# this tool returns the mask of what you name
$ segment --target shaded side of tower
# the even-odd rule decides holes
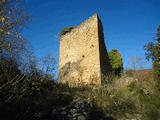
[[[98,30],[99,44],[100,59],[100,64],[101,78],[102,81],[100,82],[103,82],[103,79],[106,79],[104,78],[110,74],[112,74],[112,69],[109,58],[106,45],[105,44],[104,39],[103,26],[101,21],[98,16]]]

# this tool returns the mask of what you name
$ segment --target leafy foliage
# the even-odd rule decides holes
[[[64,35],[72,30],[74,27],[67,27],[69,28],[64,28],[60,34],[60,35]]]
[[[25,75],[19,72],[15,72],[14,70],[18,68],[14,67],[14,69],[10,69],[9,73],[6,74],[4,73],[0,75],[1,80],[0,89],[0,97],[1,95],[0,103],[0,107],[2,108],[0,111],[0,115],[1,119],[10,120],[8,119],[16,120],[29,119],[33,119],[48,118],[53,107],[58,107],[69,104],[72,100],[72,96],[70,96],[66,89],[67,85],[64,87],[63,85],[59,85],[52,80],[49,80],[48,77],[44,76],[40,76],[38,73],[34,74]]]
[[[114,70],[115,74],[119,76],[121,72],[122,74],[123,70],[123,63],[121,55],[119,51],[115,49],[113,49],[109,52],[108,53],[109,57],[112,68]]]
[[[158,95],[153,95],[155,94],[151,95],[148,95],[144,94],[144,92],[140,90],[138,91],[139,93],[139,98],[141,106],[143,118],[146,120],[154,119],[155,120],[159,120],[160,116],[160,112],[159,105],[160,107],[160,103],[159,99],[160,101],[160,96]]]
[[[146,54],[146,58],[147,60],[151,59],[153,63],[154,76],[157,81],[158,81],[158,85],[160,85],[160,26],[158,26],[157,31],[157,35],[155,39],[156,40],[155,44],[154,42],[150,42],[144,46],[144,47],[146,51],[145,56]]]
[[[147,60],[151,59],[153,61],[158,61],[159,60],[160,62],[160,26],[158,26],[157,31],[157,37],[155,38],[156,42],[154,43],[155,42],[150,42],[144,46],[146,51],[146,52],[145,55],[146,53],[146,58]]]

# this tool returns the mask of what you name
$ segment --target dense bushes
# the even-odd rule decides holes
[[[151,119],[155,120],[159,120],[160,118],[160,110],[159,105],[160,107],[160,96],[158,95],[153,95],[155,94],[151,95],[147,95],[143,93],[145,92],[141,91],[139,91],[139,99],[140,101],[143,119],[147,120],[151,120]]]
[[[12,119],[13,120],[34,119],[38,119],[47,117],[48,118],[51,112],[51,111],[54,107],[58,107],[63,106],[70,103],[72,101],[72,97],[69,93],[66,85],[64,88],[64,85],[59,85],[52,80],[48,80],[44,78],[46,77],[40,76],[33,76],[21,74],[13,74],[16,76],[11,78],[10,74],[4,75],[3,73],[3,79],[1,73],[1,80],[7,81],[0,85],[0,97],[1,95],[0,104],[0,109],[1,107],[0,115],[1,119],[6,120]],[[39,115],[41,116],[36,116]]]
[[[0,70],[2,74],[0,74],[1,81],[0,88],[0,107],[2,108],[0,112],[0,117],[5,120],[14,119],[12,120],[39,119],[48,119],[51,117],[51,113],[52,109],[57,108],[65,107],[72,103],[73,100],[87,100],[89,107],[89,114],[88,119],[106,119],[113,120],[119,118],[124,119],[139,118],[148,120],[152,118],[158,120],[160,115],[159,108],[160,103],[159,101],[160,97],[155,87],[154,86],[154,82],[148,80],[144,78],[142,74],[136,76],[141,76],[138,81],[133,81],[127,86],[119,84],[119,79],[114,75],[110,75],[104,79],[106,81],[110,81],[109,79],[113,79],[107,84],[103,84],[102,86],[92,86],[92,85],[77,87],[70,87],[66,84],[62,84],[58,83],[50,78],[49,75],[40,73],[34,69],[34,75],[31,71],[30,74],[26,74],[22,73],[15,61],[7,59],[1,59],[1,62],[6,64],[1,64]],[[146,73],[143,72],[143,74],[148,74],[148,72]]]
[[[155,61],[155,63],[154,61],[152,65],[153,69],[154,78],[157,82],[157,85],[160,91],[160,61],[158,62]]]
[[[89,87],[92,89],[88,89],[88,91],[83,92],[83,98],[87,99],[91,109],[90,110],[94,113],[96,113],[95,117],[99,115],[99,117],[106,118],[110,117],[111,120],[114,118],[117,119],[138,119],[151,120],[149,119],[159,120],[160,116],[160,108],[159,110],[160,102],[160,97],[159,92],[156,87],[155,82],[152,78],[152,77],[148,76],[147,78],[142,75],[144,75],[150,73],[150,69],[145,71],[139,72],[139,73],[138,77],[136,81],[134,80],[127,85],[123,84],[122,85],[118,84],[122,81],[118,81],[121,79],[114,78],[111,83],[97,87]],[[109,77],[106,79],[110,79]],[[94,114],[93,116],[92,116],[94,119]],[[126,77],[122,78],[125,79],[125,78]]]
[[[0,117],[5,120],[14,119],[12,120],[35,119],[48,119],[51,117],[51,113],[52,109],[57,108],[65,107],[72,103],[73,100],[87,100],[89,107],[89,114],[88,119],[109,119],[111,120],[119,118],[124,119],[135,118],[148,119],[155,118],[153,119],[158,120],[160,116],[160,112],[159,107],[160,103],[159,101],[160,97],[154,85],[153,79],[148,81],[149,77],[148,78],[142,77],[144,76],[148,75],[149,71],[143,71],[141,75],[136,76],[140,76],[137,81],[130,82],[128,86],[118,84],[119,80],[115,75],[111,75],[105,78],[107,79],[112,79],[112,83],[104,84],[101,86],[93,86],[91,85],[78,87],[70,87],[66,84],[60,84],[52,80],[48,75],[44,74],[40,74],[34,70],[35,73],[23,74],[19,69],[17,64],[13,60],[5,59],[1,59],[1,62],[6,64],[1,64],[0,70],[2,74],[0,74],[1,81],[0,88],[0,97],[1,95],[0,104],[1,109],[0,113]]]

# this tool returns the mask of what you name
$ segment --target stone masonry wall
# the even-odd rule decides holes
[[[98,17],[98,30],[99,40],[99,44],[100,58],[100,66],[101,74],[102,76],[106,76],[109,72],[110,73],[112,68],[110,63],[108,54],[107,49],[105,45],[104,38],[103,30],[103,26],[101,21]]]
[[[67,33],[66,34],[61,36],[60,41],[60,51],[59,66],[59,70],[58,81],[61,82],[69,82],[69,83],[74,85],[79,84],[101,84],[101,74],[106,68],[107,70],[108,61],[107,63],[108,58],[106,48],[104,43],[103,30],[102,25],[99,19],[97,14],[95,14],[87,20],[78,26],[71,30],[71,32]]]

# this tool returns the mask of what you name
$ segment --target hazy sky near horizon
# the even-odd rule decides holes
[[[94,14],[98,13],[103,25],[105,41],[108,52],[112,49],[118,49],[122,56],[124,63],[124,68],[129,67],[128,62],[131,56],[135,56],[136,55],[145,58],[145,52],[143,46],[149,42],[154,41],[153,39],[156,34],[156,30],[160,22],[160,0],[27,0],[26,4],[28,11],[31,16],[31,20],[28,24],[27,22],[27,26],[24,30],[24,36],[31,44],[34,49],[34,55],[38,57],[42,57],[48,54],[53,55],[56,59],[58,64],[59,56],[59,39],[56,39],[56,35],[65,27],[76,26]],[[151,68],[151,62],[144,67],[146,68]],[[58,70],[58,67],[55,68]]]

